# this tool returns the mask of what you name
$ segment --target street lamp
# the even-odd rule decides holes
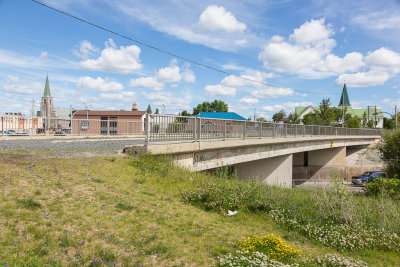
[[[372,114],[375,116],[380,113],[383,114],[383,113],[387,114],[391,116],[394,121],[395,119],[395,130],[397,133],[397,127],[398,129],[397,124],[397,106],[395,106],[395,113],[393,116],[391,113],[385,112],[381,112],[383,111],[374,113]]]

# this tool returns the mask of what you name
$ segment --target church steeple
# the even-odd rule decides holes
[[[50,90],[49,82],[48,77],[48,76],[47,74],[46,80],[44,92],[43,97],[51,97]]]
[[[350,107],[351,106],[348,95],[346,84],[345,83],[343,89],[339,104],[339,106],[346,106]]]

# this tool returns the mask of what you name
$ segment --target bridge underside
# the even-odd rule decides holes
[[[379,139],[375,136],[350,137],[342,136],[341,137],[303,138],[279,138],[267,140],[263,139],[187,143],[156,145],[141,147],[132,147],[128,152],[132,154],[138,153],[167,154],[172,154],[174,161],[179,165],[195,171],[211,170],[223,166],[233,166],[239,177],[245,180],[252,179],[258,179],[268,184],[290,187],[308,182],[314,182],[323,181],[335,175],[348,178],[347,163],[347,158],[358,153]]]

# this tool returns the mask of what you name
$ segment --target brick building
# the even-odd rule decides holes
[[[144,119],[146,112],[137,110],[137,105],[134,104],[131,111],[122,110],[118,111],[85,110],[80,110],[74,113],[73,118],[72,133],[75,135],[89,134],[87,135],[131,135],[142,134],[144,130]]]

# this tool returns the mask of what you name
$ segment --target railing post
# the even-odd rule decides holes
[[[285,122],[284,126],[285,128],[285,139],[287,136],[287,129],[288,131],[287,127],[288,129],[287,125],[288,126]]]
[[[276,132],[275,121],[273,124],[273,136],[275,139],[276,135]]]
[[[226,140],[227,130],[227,122],[228,121],[224,120],[224,131],[223,140],[225,141]]]
[[[201,141],[201,133],[202,127],[201,118],[199,115],[199,123],[198,134],[199,138],[198,136],[198,141]]]
[[[260,121],[260,138],[262,138],[262,134],[263,122]]]
[[[194,124],[193,128],[194,126],[193,133],[193,138],[196,143],[197,139],[197,117],[195,117],[194,120]]]
[[[149,142],[150,128],[149,115],[150,114],[146,113],[145,122],[145,144],[147,145]]]
[[[244,121],[243,128],[243,139],[246,139],[246,122],[248,121]]]

